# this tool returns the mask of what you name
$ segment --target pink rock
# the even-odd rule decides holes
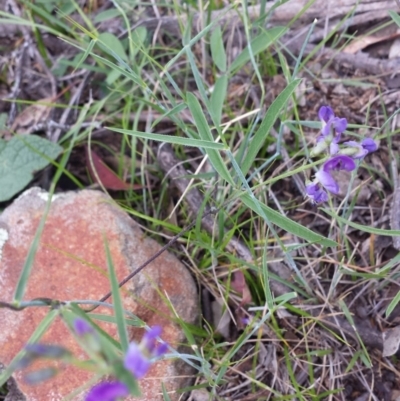
[[[145,237],[137,224],[108,197],[101,192],[89,190],[54,195],[24,298],[26,300],[42,297],[63,301],[72,300],[97,300],[110,291],[104,245],[103,233],[107,238],[113,261],[119,281],[155,254],[161,248],[154,240]],[[175,313],[184,321],[195,324],[199,316],[195,283],[190,273],[172,254],[165,252],[122,288],[124,307],[141,318],[150,326],[157,324],[164,327],[162,338],[175,348],[179,348],[186,340],[178,325],[174,324]],[[25,259],[46,206],[48,194],[36,187],[25,192],[0,215],[0,300],[11,302]],[[35,329],[50,310],[46,307],[31,307],[19,312],[0,308],[0,319],[2,326],[0,333],[0,362],[8,365],[16,354],[22,349]],[[70,366],[61,366],[62,372],[54,378],[35,386],[28,385],[22,381],[23,371],[17,371],[14,376],[18,386],[28,401],[58,401],[90,380],[93,374]],[[162,360],[154,364],[150,372],[140,383],[143,396],[141,400],[161,400],[161,381],[165,384],[173,401],[180,397],[175,391],[190,384],[191,368],[178,360]],[[80,358],[87,359],[85,353],[81,350],[61,319],[57,318],[42,337],[41,342],[63,345]],[[111,335],[117,338],[116,324],[96,322]],[[130,338],[140,342],[144,330],[137,328],[129,328]],[[97,308],[94,313],[111,314],[110,308]],[[84,400],[83,391],[72,400]],[[35,366],[48,366],[50,362],[46,361]],[[170,301],[175,312],[168,306],[166,299]]]

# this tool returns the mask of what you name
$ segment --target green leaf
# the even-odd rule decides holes
[[[112,8],[99,13],[93,18],[93,22],[97,23],[101,22],[117,17],[121,15],[120,11],[118,9],[114,9]]]
[[[187,95],[187,103],[194,119],[200,136],[202,140],[214,141],[206,119],[201,108],[200,104],[197,99],[190,91]],[[234,184],[233,180],[219,152],[211,149],[206,149],[206,151],[211,163],[220,176],[233,186]]]
[[[264,32],[255,38],[251,42],[251,47],[253,55],[256,55],[264,51],[280,37],[286,32],[287,28],[285,27],[275,27]],[[248,46],[246,47],[233,62],[228,70],[232,73],[239,69],[250,60],[250,55]]]
[[[220,26],[217,26],[214,30],[211,35],[210,42],[212,59],[221,72],[225,72],[227,67],[226,56],[225,50],[222,37],[222,32]]]
[[[397,12],[391,11],[392,10],[388,11],[388,13],[390,16],[399,27],[400,27],[400,17]]]
[[[287,232],[304,239],[312,243],[319,243],[324,246],[334,247],[338,245],[336,242],[325,237],[293,221],[287,217],[280,214],[261,202],[257,201],[259,204],[258,206],[262,209],[269,221]],[[258,213],[258,208],[254,200],[249,194],[246,193],[240,196],[240,198],[243,202],[245,204],[255,212]]]
[[[62,152],[63,148],[58,145],[40,137],[35,135],[23,136],[16,135],[10,141],[0,140],[0,202],[8,200],[24,188],[32,179],[35,172],[44,168]]]
[[[171,401],[171,399],[168,394],[167,390],[164,383],[162,381],[161,383],[162,387],[163,399],[165,401]]]
[[[119,288],[118,282],[115,271],[109,247],[108,242],[106,238],[104,238],[106,254],[109,276],[111,287],[114,308],[118,331],[122,350],[124,353],[128,350],[129,343],[126,323],[125,320],[125,315]]]
[[[114,53],[123,60],[126,61],[128,60],[125,50],[121,42],[116,36],[112,34],[107,32],[104,32],[99,35],[98,40],[103,45],[103,49],[107,51],[107,53],[114,55]]]
[[[144,139],[148,139],[158,141],[169,143],[208,149],[225,150],[226,146],[220,143],[213,142],[204,140],[200,140],[188,138],[158,134],[149,133],[123,129],[119,129],[112,127],[107,127],[109,130],[120,133],[133,136],[139,137]]]
[[[278,117],[281,110],[286,104],[300,82],[300,79],[295,79],[279,94],[269,108],[260,126],[256,132],[248,148],[248,150],[241,167],[243,173],[245,176],[248,172],[265,140]]]
[[[340,222],[350,226],[359,230],[363,232],[365,232],[378,235],[389,236],[400,236],[400,230],[388,230],[375,228],[355,223],[342,217],[337,215],[337,214],[330,210],[324,207],[323,211],[333,218]]]
[[[392,300],[388,306],[386,310],[386,318],[388,318],[395,308],[400,301],[400,291],[398,291],[396,295]]]
[[[217,79],[212,93],[210,99],[211,107],[214,112],[215,124],[220,126],[221,121],[222,111],[227,91],[228,83],[228,79],[226,75],[222,75]]]

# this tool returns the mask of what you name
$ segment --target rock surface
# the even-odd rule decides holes
[[[62,301],[73,300],[97,300],[110,291],[103,237],[107,238],[118,280],[122,279],[156,253],[161,247],[153,240],[145,237],[136,223],[104,194],[98,191],[84,190],[79,192],[70,192],[53,196],[50,211],[47,217],[25,295],[24,300],[45,297]],[[162,338],[176,348],[186,341],[179,327],[172,322],[175,316],[168,305],[166,299],[170,301],[176,314],[186,322],[195,323],[199,316],[195,283],[187,269],[171,254],[165,252],[124,286],[121,292],[125,308],[143,319],[149,326],[159,324],[164,328]],[[34,188],[27,191],[0,215],[0,301],[12,302],[14,291],[28,252],[48,200],[47,192]],[[0,334],[0,363],[7,365],[26,343],[33,332],[49,311],[47,307],[31,307],[19,312],[0,308],[2,327]],[[92,377],[91,373],[69,366],[62,368],[62,372],[54,378],[35,386],[30,386],[22,381],[22,372],[17,371],[13,377],[28,401],[58,401],[87,382]],[[153,365],[151,371],[140,383],[143,395],[142,400],[151,401],[161,400],[161,381],[165,384],[173,401],[180,397],[173,391],[190,384],[191,369],[180,361],[162,360]],[[64,345],[80,358],[87,358],[61,320],[57,318],[46,331],[41,342]],[[112,336],[117,337],[115,324],[96,322]],[[143,334],[143,329],[129,327],[130,338],[139,341]],[[112,314],[109,308],[98,308],[95,313]],[[85,398],[82,393],[72,398],[77,401]]]

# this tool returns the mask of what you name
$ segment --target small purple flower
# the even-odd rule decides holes
[[[144,355],[138,344],[134,343],[130,343],[130,344],[125,357],[124,364],[125,368],[129,370],[138,380],[144,377],[150,368],[151,364],[149,359]]]
[[[315,175],[316,180],[306,186],[306,192],[310,199],[315,203],[322,203],[328,201],[328,196],[325,189],[334,194],[339,193],[339,186],[331,174],[332,171],[342,170],[351,171],[355,169],[356,165],[353,159],[345,155],[337,155],[326,161]]]
[[[128,350],[125,356],[124,363],[125,368],[129,370],[138,380],[144,377],[150,368],[151,364],[151,358],[156,358],[161,356],[168,350],[168,346],[165,342],[157,346],[156,340],[160,335],[162,331],[162,328],[158,326],[154,326],[144,335],[140,344],[130,343]]]
[[[361,142],[361,146],[369,152],[367,153],[370,153],[376,151],[378,148],[378,144],[371,138],[366,138]]]
[[[129,394],[129,390],[127,386],[123,383],[117,381],[115,382],[108,382],[100,383],[94,386],[87,395],[85,401],[116,401],[120,397],[125,397]]]
[[[94,330],[90,324],[85,320],[81,318],[76,318],[73,323],[73,328],[77,335],[81,337],[87,334],[93,334],[94,332]]]
[[[356,165],[353,159],[348,156],[344,155],[338,155],[333,157],[327,161],[323,164],[323,170],[329,173],[333,170],[337,170],[335,171],[342,170],[351,171],[355,169]]]
[[[341,135],[347,127],[347,120],[343,118],[336,117],[332,109],[328,106],[322,106],[319,110],[318,114],[320,119],[322,123],[322,128],[319,136],[317,139],[317,144],[311,152],[311,156],[317,155],[321,153],[329,147],[330,154],[333,155],[339,152],[339,148],[338,143],[340,139]],[[332,126],[335,132],[335,135],[332,134]]]
[[[327,201],[328,200],[328,196],[326,192],[321,186],[319,183],[311,183],[306,186],[306,192],[309,198],[311,199],[313,203],[322,203]]]
[[[339,141],[341,133],[345,131],[347,127],[347,119],[343,118],[336,117],[332,109],[328,106],[322,106],[319,111],[319,117],[322,123],[322,128],[320,137],[316,140],[319,141],[324,139],[331,134],[331,127],[333,127],[336,133],[335,138],[336,143]]]
[[[48,344],[34,343],[25,345],[25,349],[30,356],[36,358],[42,357],[56,359],[64,357],[71,354],[66,348],[61,346]]]
[[[355,159],[361,159],[369,153],[376,151],[378,147],[376,143],[373,139],[369,138],[365,138],[361,143],[354,141],[349,141],[342,144],[346,147],[341,150],[341,154],[345,154],[350,156]]]

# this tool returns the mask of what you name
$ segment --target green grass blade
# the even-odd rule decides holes
[[[147,139],[186,146],[217,150],[225,150],[226,146],[222,144],[211,141],[205,140],[200,140],[189,138],[149,133],[116,128],[112,127],[107,127],[109,130],[120,133],[133,136],[139,137],[145,139]]]
[[[261,208],[269,220],[269,221],[287,232],[304,239],[311,243],[319,243],[325,246],[334,247],[338,246],[336,242],[325,237],[291,220],[287,217],[282,215],[261,202],[260,202],[251,198],[247,193],[240,196],[240,198],[243,202],[245,204],[255,212],[258,213],[258,207],[261,207]],[[254,202],[258,202],[258,206]]]
[[[398,13],[390,10],[389,12],[388,10],[388,13],[395,23],[400,27],[400,17]]]
[[[22,299],[24,295],[29,278],[32,270],[35,257],[39,244],[40,240],[44,227],[47,216],[50,210],[52,198],[52,193],[49,193],[49,199],[48,199],[44,213],[40,221],[33,240],[28,252],[25,262],[23,267],[15,290],[14,297],[14,301],[18,304]]]
[[[217,26],[214,30],[211,35],[210,42],[211,52],[212,58],[215,64],[221,72],[225,72],[227,67],[226,53],[225,50],[222,37],[222,32],[220,26]]]
[[[269,30],[264,32],[252,40],[250,45],[254,56],[266,50],[270,46],[286,32],[287,28],[285,27],[274,27]],[[233,74],[251,59],[251,57],[248,46],[246,47],[233,62],[229,69],[229,73]]]
[[[223,107],[227,91],[228,83],[228,79],[226,75],[222,75],[216,80],[213,91],[210,98],[211,107],[214,111],[215,125],[221,125],[221,119]]]
[[[191,93],[187,93],[187,103],[195,121],[199,134],[202,140],[214,141],[211,133],[206,119],[204,115],[199,102],[195,96]],[[234,185],[234,182],[219,152],[211,149],[206,149],[207,154],[214,168],[222,178],[232,185]]]
[[[251,141],[246,155],[243,161],[241,168],[244,175],[247,174],[265,140],[278,117],[281,110],[286,104],[301,81],[300,79],[295,79],[282,91],[270,106],[260,126],[254,135],[254,137]]]
[[[398,291],[398,292],[394,298],[392,300],[388,306],[386,310],[386,318],[388,318],[395,308],[400,301],[400,291]]]
[[[375,228],[355,223],[340,216],[331,210],[324,208],[323,211],[333,218],[340,222],[357,229],[363,232],[365,232],[378,235],[389,236],[400,236],[400,230],[388,230]]]
[[[171,399],[168,394],[164,383],[163,382],[161,383],[162,387],[163,399],[165,401],[171,401]]]
[[[121,344],[122,351],[125,353],[127,351],[129,344],[127,329],[121,296],[118,283],[109,247],[107,239],[104,239],[105,245],[106,256],[111,288],[114,308],[118,331]]]

